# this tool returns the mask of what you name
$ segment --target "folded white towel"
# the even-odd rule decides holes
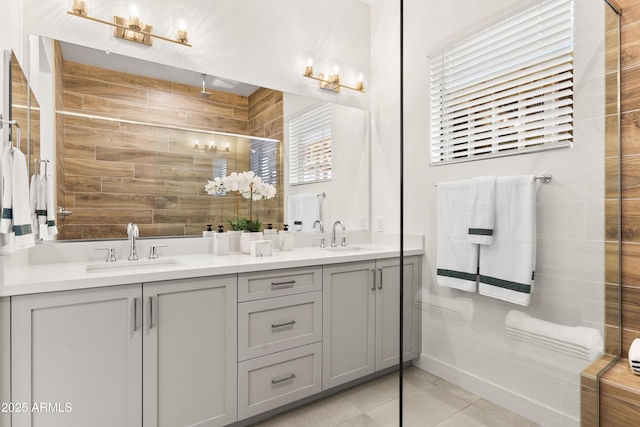
[[[500,177],[496,179],[496,192],[495,223],[493,243],[489,245],[480,245],[479,278],[479,293],[488,296],[525,306],[529,305],[534,283],[534,278],[536,247],[536,228],[535,182],[533,174],[528,176]]]
[[[294,226],[295,221],[301,221],[301,231],[311,231],[313,228],[313,224],[316,220],[320,219],[319,202],[317,194],[313,193],[305,193],[293,195],[288,197],[288,223],[291,229],[295,231],[296,230]]]
[[[467,236],[469,187],[470,183],[469,179],[460,181],[438,183],[437,193],[438,197],[437,218],[438,224],[437,229],[438,233],[437,242],[437,284],[470,292],[475,292],[477,287],[478,247],[468,241]]]
[[[15,233],[15,249],[23,249],[33,247],[35,243],[32,231],[29,184],[29,180],[25,155],[20,151],[12,147],[8,147],[2,157],[2,194],[2,219],[0,223],[0,232],[7,234],[11,232]]]
[[[38,188],[38,174],[34,173],[31,178],[30,185],[30,210],[32,222],[32,229],[34,233],[34,238],[39,239],[38,232],[37,205]]]
[[[496,176],[490,176],[488,177],[477,177],[472,179],[470,183],[469,200],[468,241],[472,243],[481,244],[490,244],[493,242],[494,222],[495,194],[495,188]]]
[[[525,341],[573,356],[588,360],[592,360],[599,356],[604,350],[604,345],[601,333],[597,329],[580,326],[567,326],[532,317],[525,313],[516,310],[512,310],[506,315],[505,324],[507,335],[513,338]]]

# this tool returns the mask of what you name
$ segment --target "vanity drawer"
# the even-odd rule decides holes
[[[322,337],[322,292],[312,292],[302,294],[245,302],[238,304],[238,359],[243,360],[263,356],[267,354],[321,341]]]
[[[248,301],[258,299],[322,290],[322,267],[295,268],[265,272],[247,273],[238,275],[238,301]]]
[[[321,343],[313,344],[245,361],[238,364],[238,419],[244,419],[314,394],[321,391],[321,356],[322,352]]]

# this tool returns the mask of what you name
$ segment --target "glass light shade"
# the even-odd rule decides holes
[[[88,4],[88,0],[69,0],[69,11],[73,12],[75,14],[84,16],[88,15],[89,6]]]
[[[190,28],[191,24],[191,15],[188,9],[184,7],[173,7],[173,25],[175,37],[178,42],[183,43],[188,43],[188,32]]]

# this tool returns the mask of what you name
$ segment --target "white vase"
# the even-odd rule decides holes
[[[229,253],[236,253],[240,252],[240,243],[241,235],[244,234],[243,231],[239,230],[229,230],[227,232],[229,239],[229,250],[228,248]]]
[[[250,254],[251,241],[263,240],[263,232],[243,232],[240,237],[240,251],[244,254]]]

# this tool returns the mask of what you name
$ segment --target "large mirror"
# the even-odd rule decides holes
[[[290,118],[327,103],[248,84],[218,78],[67,43],[54,42],[56,76],[54,80],[56,105],[56,171],[58,205],[71,214],[59,218],[59,240],[125,238],[127,222],[137,222],[142,237],[201,235],[208,224],[230,228],[229,220],[237,216],[254,218],[278,228],[293,220],[287,200],[294,195],[316,195],[319,219],[327,223],[340,220],[351,230],[367,229],[369,222],[369,112],[332,104],[332,175],[330,180],[304,185],[288,185],[288,125]],[[235,192],[214,196],[208,195],[203,186],[214,177],[252,170],[277,188],[276,197],[250,203]]]
[[[8,82],[11,82],[5,90],[9,93],[10,107],[8,110],[9,114],[4,119],[16,122],[20,128],[20,133],[15,126],[7,126],[6,131],[10,136],[6,138],[15,146],[19,146],[21,151],[24,153],[31,170],[35,161],[39,160],[38,158],[40,151],[40,108],[37,100],[30,88],[26,73],[23,69],[18,59],[13,51],[5,51],[5,69],[10,70],[8,74]]]

